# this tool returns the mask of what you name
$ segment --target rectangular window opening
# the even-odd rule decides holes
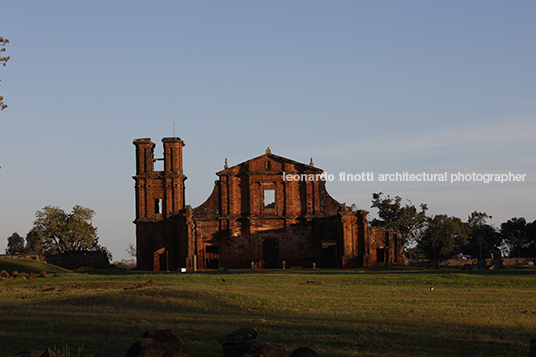
[[[271,189],[266,189],[268,190],[264,190],[264,208],[269,209],[275,209],[275,190]]]
[[[160,214],[161,212],[161,199],[155,199],[155,214]]]

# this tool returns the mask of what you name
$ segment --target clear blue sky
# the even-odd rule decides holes
[[[94,209],[101,244],[111,249],[116,261],[126,257],[128,242],[134,243],[134,180],[135,165],[133,139],[148,136],[158,143],[156,154],[161,155],[161,137],[172,136],[174,120],[177,135],[186,142],[184,167],[187,177],[187,203],[195,207],[208,197],[227,157],[230,166],[262,154],[268,145],[275,154],[306,163],[313,157],[315,165],[338,177],[326,187],[335,199],[370,210],[371,193],[380,191],[410,199],[414,204],[427,203],[431,214],[449,214],[465,219],[474,210],[487,212],[496,226],[514,216],[536,220],[536,2],[532,1],[141,1],[0,1],[0,36],[10,40],[6,53],[12,57],[6,67],[0,67],[0,91],[9,107],[0,113],[0,249],[5,250],[8,236],[15,232],[24,236],[31,229],[36,211],[50,204],[69,211],[77,204]],[[525,182],[492,183],[408,182],[378,182],[378,174],[399,172],[422,173],[526,173]],[[375,172],[375,182],[339,182],[338,173]]]

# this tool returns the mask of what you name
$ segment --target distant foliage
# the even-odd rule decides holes
[[[395,230],[401,233],[404,240],[404,244],[407,244],[412,235],[425,225],[428,219],[426,213],[428,206],[422,202],[418,210],[408,199],[408,204],[402,206],[402,198],[398,196],[392,198],[388,195],[385,196],[383,192],[373,193],[372,208],[378,208],[378,219],[371,220],[371,225],[378,226]]]
[[[9,40],[2,37],[0,37],[0,63],[5,67],[7,62],[10,58],[10,56],[2,56],[3,54],[6,50],[4,46],[9,43]],[[8,107],[4,102],[4,97],[0,95],[0,110],[3,110]]]
[[[58,207],[50,206],[44,207],[42,211],[37,211],[33,229],[36,233],[38,241],[41,243],[43,252],[54,254],[70,251],[91,250],[96,250],[100,248],[98,243],[97,230],[92,224],[92,220],[95,214],[93,210],[76,205],[69,214]]]
[[[30,253],[33,252],[38,253],[43,252],[43,241],[39,234],[39,232],[34,228],[33,228],[27,233],[26,238],[26,244],[25,251]]]
[[[19,254],[24,252],[25,250],[24,238],[21,236],[16,232],[9,237],[8,238],[8,243],[6,251],[6,254]]]
[[[461,250],[464,256],[472,258],[483,259],[492,258],[492,252],[497,249],[503,247],[503,241],[502,237],[496,228],[488,224],[487,223],[487,218],[491,219],[493,217],[488,215],[484,212],[473,211],[469,216],[466,225],[468,232],[468,242]]]
[[[536,257],[536,221],[527,224],[525,218],[518,218],[514,217],[501,224],[500,234],[507,248],[509,257]]]
[[[112,263],[117,268],[122,269],[131,270],[136,268],[136,260],[134,259],[123,259],[120,261],[116,261]]]
[[[486,222],[493,217],[484,212],[473,211],[468,217],[467,222],[462,222],[461,218],[441,214],[430,217],[426,216],[427,205],[423,203],[418,209],[408,200],[407,204],[403,205],[401,197],[397,196],[393,198],[383,193],[373,193],[372,208],[378,208],[378,218],[372,220],[371,225],[392,229],[401,233],[404,238],[404,245],[406,256],[413,259],[433,259],[470,258],[483,259],[492,258],[493,252],[499,250],[513,258],[536,257],[536,220],[528,224],[524,218],[512,218],[506,222],[502,223],[499,229]]]
[[[91,209],[76,205],[69,214],[59,207],[51,206],[46,206],[41,210],[36,212],[36,217],[33,227],[26,236],[26,245],[24,245],[24,240],[17,232],[8,238],[8,247],[6,250],[9,254],[24,253],[50,254],[63,253],[73,251],[98,251],[106,254],[110,260],[111,256],[109,251],[98,243],[97,228],[93,226],[92,222],[95,212]]]
[[[466,225],[457,217],[451,217],[443,214],[441,215],[436,215],[428,221],[424,230],[417,240],[417,249],[425,254],[426,258],[443,260],[452,258],[460,255],[462,247],[466,246],[468,239],[468,231]]]
[[[129,243],[128,248],[127,247],[126,251],[131,257],[136,257],[137,255],[137,250],[133,243]]]

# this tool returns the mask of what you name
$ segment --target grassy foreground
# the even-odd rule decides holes
[[[82,273],[69,273],[31,280],[9,279],[0,283],[0,356],[13,356],[21,350],[70,347],[73,352],[83,345],[82,356],[106,357],[124,356],[127,350],[146,330],[161,326],[169,329],[184,342],[184,351],[191,357],[210,357],[223,355],[217,341],[226,334],[240,327],[251,327],[258,330],[261,340],[285,346],[291,351],[300,346],[310,346],[326,357],[343,356],[486,356],[515,357],[527,355],[530,338],[536,334],[536,268],[513,268],[494,271],[427,271],[409,268],[364,269],[353,271],[322,270],[318,271],[285,271],[169,273],[148,273],[117,271],[93,271]],[[146,284],[152,278],[158,285]]]

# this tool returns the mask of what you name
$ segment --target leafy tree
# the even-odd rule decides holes
[[[468,233],[467,228],[460,218],[456,217],[451,217],[444,215],[436,215],[428,221],[422,233],[417,237],[417,249],[422,252],[428,259],[450,259],[460,254],[461,248],[467,244]]]
[[[39,253],[43,252],[43,241],[40,236],[38,231],[34,228],[27,233],[26,238],[26,244],[25,251],[29,253]]]
[[[503,223],[501,225],[500,233],[509,251],[509,257],[531,257],[536,255],[536,221],[527,224],[525,218],[518,218],[514,217]]]
[[[9,43],[9,40],[2,37],[0,37],[0,63],[4,66],[6,66],[7,61],[10,59],[10,56],[5,57],[5,55],[3,58],[2,54],[6,49],[2,47]],[[8,106],[3,103],[4,97],[2,96],[0,96],[0,110],[4,110]]]
[[[92,222],[95,212],[90,209],[77,205],[72,208],[71,213],[67,213],[58,207],[50,206],[44,207],[42,211],[37,211],[31,238],[32,244],[36,247],[42,246],[41,251],[49,253],[61,253],[69,251],[92,250],[107,250],[98,244],[97,229],[93,226]]]
[[[379,219],[373,219],[370,225],[394,229],[401,233],[403,237],[403,245],[405,246],[414,233],[425,225],[428,219],[426,215],[427,205],[422,202],[419,210],[408,200],[409,203],[402,207],[402,198],[398,196],[392,198],[388,195],[386,196],[381,192],[377,193],[373,193],[372,208],[378,208],[378,215]]]
[[[492,217],[483,212],[474,211],[469,216],[466,225],[468,232],[468,244],[464,247],[462,249],[464,255],[474,258],[482,259],[491,258],[493,250],[494,250],[502,246],[502,237],[494,227],[486,223],[487,219],[491,219]]]
[[[6,254],[19,254],[24,252],[25,250],[24,238],[21,236],[16,232],[9,237],[8,238],[8,243],[6,251]]]
[[[536,220],[531,223],[526,224],[527,240],[528,245],[527,250],[527,257],[536,257]]]
[[[492,217],[493,216],[488,216],[487,213],[474,211],[468,217],[467,223],[469,227],[481,228],[482,226],[486,225],[487,218],[491,219]]]

